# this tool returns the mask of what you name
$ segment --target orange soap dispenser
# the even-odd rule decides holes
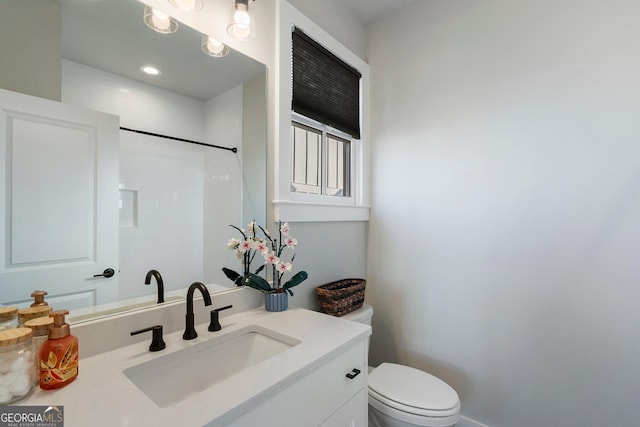
[[[39,358],[40,389],[47,390],[61,388],[74,381],[78,374],[78,338],[70,334],[70,327],[65,321],[65,315],[69,314],[68,310],[59,310],[51,312],[49,317],[53,317],[54,321],[49,330],[48,340],[43,343],[40,351]]]

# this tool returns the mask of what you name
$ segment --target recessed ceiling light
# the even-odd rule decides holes
[[[161,71],[153,66],[147,65],[145,66],[140,67],[140,70],[147,74],[152,75],[160,75],[161,73]]]

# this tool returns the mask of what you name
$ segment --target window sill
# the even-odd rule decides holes
[[[315,222],[348,221],[369,221],[370,206],[341,205],[311,202],[287,201],[279,201],[277,200],[273,202],[275,211],[275,219],[284,222]]]

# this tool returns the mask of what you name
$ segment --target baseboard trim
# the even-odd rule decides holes
[[[472,419],[467,417],[461,416],[459,421],[458,422],[455,426],[456,427],[489,427],[488,425],[484,424],[483,424]]]

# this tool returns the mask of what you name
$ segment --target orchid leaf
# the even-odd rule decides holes
[[[250,274],[244,280],[244,284],[253,288],[259,290],[266,292],[271,292],[271,287],[267,281],[262,277],[252,273],[248,273]]]
[[[243,284],[243,277],[238,273],[225,267],[222,270],[226,277],[233,281],[236,286],[242,286]]]
[[[304,271],[301,271],[297,273],[286,282],[283,286],[284,289],[288,290],[288,289],[298,285],[308,278],[308,274]]]

